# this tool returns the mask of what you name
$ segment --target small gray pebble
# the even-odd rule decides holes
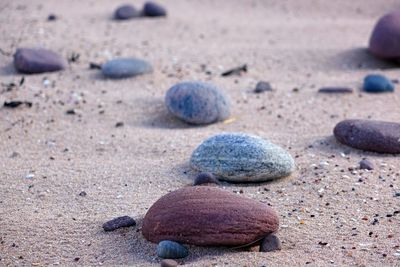
[[[119,7],[115,10],[114,17],[117,20],[126,20],[131,18],[140,17],[140,11],[138,10],[133,6],[129,4],[127,4]]]
[[[256,93],[261,93],[267,91],[272,91],[272,88],[269,82],[261,81],[259,82],[258,82],[254,91]]]
[[[188,252],[187,248],[176,242],[167,240],[164,240],[159,243],[157,247],[157,253],[158,257],[166,259],[172,259],[183,258],[187,257],[189,253]]]
[[[373,163],[366,159],[364,159],[359,162],[360,168],[360,169],[373,170],[374,168],[374,167]]]
[[[274,234],[270,234],[264,238],[263,239],[261,242],[260,248],[260,252],[270,252],[283,249],[282,248],[281,243],[278,237]]]
[[[101,68],[102,72],[105,77],[115,79],[126,78],[152,72],[153,70],[152,66],[147,62],[143,60],[139,59],[131,58],[117,58],[119,59],[114,59],[107,62],[103,64]]]
[[[167,11],[164,7],[157,3],[148,1],[144,4],[143,11],[144,16],[153,17],[167,16]]]
[[[136,224],[135,220],[132,218],[128,216],[122,216],[113,219],[103,224],[103,227],[104,231],[113,231],[120,228],[125,227],[135,226]]]
[[[215,178],[213,174],[205,172],[200,172],[196,177],[194,183],[195,187],[197,185],[217,184],[219,184],[218,180]]]

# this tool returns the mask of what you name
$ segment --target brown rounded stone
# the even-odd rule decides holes
[[[152,242],[157,243],[163,240],[170,240],[182,243],[204,246],[239,246],[248,244],[260,239],[273,232],[277,231],[279,227],[279,220],[277,215],[273,209],[267,205],[259,202],[215,187],[204,186],[194,187],[187,187],[171,192],[157,200],[148,211],[143,221],[142,232],[145,238]]]

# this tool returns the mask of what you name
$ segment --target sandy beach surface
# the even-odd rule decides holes
[[[158,266],[160,261],[156,254],[156,245],[145,240],[140,231],[142,219],[148,209],[158,198],[171,191],[192,184],[196,173],[190,170],[189,159],[193,150],[207,137],[222,132],[243,132],[259,135],[287,149],[296,160],[296,172],[290,177],[262,184],[223,184],[224,189],[270,204],[279,214],[281,227],[278,234],[282,244],[282,251],[260,254],[256,249],[244,250],[189,246],[190,256],[178,262],[187,266],[400,266],[400,197],[393,197],[400,189],[400,156],[376,154],[349,148],[338,143],[332,135],[333,127],[340,121],[348,118],[375,119],[399,122],[400,92],[385,94],[368,94],[359,92],[364,76],[371,73],[382,73],[392,79],[400,78],[399,67],[373,58],[366,50],[372,29],[379,16],[400,7],[399,1],[358,0],[354,1],[248,1],[244,0],[218,1],[162,1],[168,10],[168,17],[157,19],[148,18],[117,22],[111,19],[116,6],[126,2],[104,0],[10,1],[2,0],[0,4],[0,103],[11,100],[31,101],[33,106],[14,109],[0,108],[0,260],[0,266]],[[225,90],[232,102],[232,117],[229,121],[203,126],[190,126],[170,116],[164,105],[164,93],[175,83],[188,80],[210,81]],[[18,47],[39,46],[56,51],[66,58],[79,53],[79,59],[62,72],[33,75],[17,74],[12,65],[12,55]],[[119,56],[143,58],[153,64],[154,73],[123,80],[106,80],[95,70],[89,69],[89,62],[100,63]],[[104,222],[121,215],[131,215],[137,222],[137,226],[106,233],[101,227]],[[344,95],[321,95],[316,90],[326,86],[346,86],[355,89],[355,93]],[[223,71],[243,64],[248,64],[248,72],[240,76],[220,77]],[[254,85],[261,80],[270,82],[274,90],[260,94],[253,94]],[[362,158],[367,158],[375,164],[374,171],[361,171],[356,168]],[[25,76],[24,83],[7,90],[8,83],[17,83]],[[59,18],[50,22],[46,17],[52,12]],[[143,1],[130,1],[139,8]],[[124,122],[124,127],[115,127],[117,122]],[[74,108],[75,116],[65,113]]]

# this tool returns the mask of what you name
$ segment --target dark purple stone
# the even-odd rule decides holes
[[[387,14],[379,19],[372,33],[369,43],[369,49],[371,53],[378,57],[386,59],[400,59],[400,9],[395,11]]]
[[[138,17],[140,16],[140,12],[133,6],[128,4],[127,5],[123,5],[117,8],[114,14],[114,18],[118,20],[126,20],[131,18]]]
[[[337,124],[334,129],[334,134],[337,140],[342,143],[351,147],[363,150],[382,153],[400,153],[400,124],[398,123],[381,121],[365,120],[346,120]]]
[[[14,66],[19,72],[29,74],[40,73],[57,71],[61,70],[65,68],[65,62],[63,58],[54,52],[49,50],[38,48],[39,49],[31,48],[19,48],[14,55]]]
[[[165,16],[167,15],[167,12],[165,8],[159,4],[154,2],[152,2],[148,1],[150,2],[146,2],[144,6],[143,11],[144,16],[152,17]]]
[[[122,216],[113,219],[103,224],[103,229],[106,231],[113,231],[120,228],[125,227],[135,226],[136,224],[135,220],[132,218],[128,216]]]
[[[374,168],[374,167],[373,163],[366,159],[364,159],[359,162],[360,168],[360,169],[373,170]]]
[[[346,87],[322,87],[324,88],[320,88],[318,92],[321,93],[329,93],[327,94],[333,93],[331,94],[340,93],[353,93],[353,89]]]

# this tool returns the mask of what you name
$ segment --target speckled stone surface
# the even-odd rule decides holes
[[[220,89],[213,85],[208,83],[200,82],[194,81],[196,82],[182,82],[175,85],[168,90],[165,97],[165,103],[168,110],[174,115],[187,123],[196,124],[208,124],[228,118],[230,114],[230,106],[229,101],[225,95]]]
[[[104,76],[108,78],[115,79],[125,78],[132,77],[143,74],[148,73],[152,73],[153,69],[150,63],[140,59],[130,58],[117,58],[119,59],[114,59],[107,62],[103,64],[101,69]]]
[[[192,168],[199,171],[212,173],[222,180],[237,182],[257,182],[266,181],[290,175],[294,171],[295,165],[294,160],[290,154],[282,148],[260,137],[242,133],[223,133],[206,139],[192,154],[190,162]]]

